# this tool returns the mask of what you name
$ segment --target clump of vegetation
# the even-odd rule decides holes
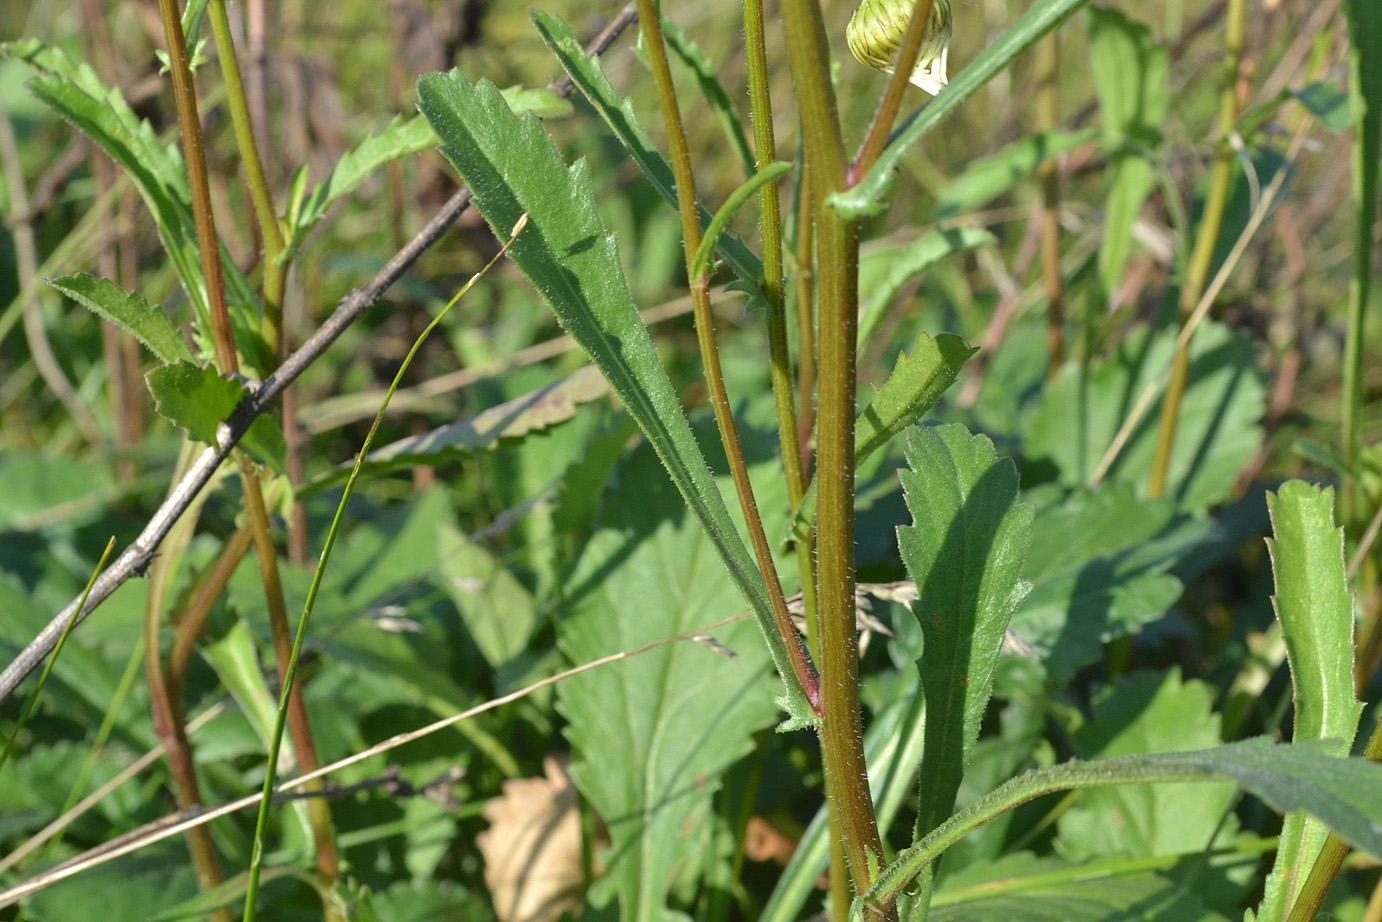
[[[5,165],[0,339],[5,415],[0,553],[3,905],[14,919],[175,919],[645,919],[1226,920],[1382,920],[1382,801],[1376,408],[1367,374],[1382,100],[1382,5],[1354,0],[1311,8],[1168,2],[1129,12],[1076,0],[1037,0],[1020,12],[938,0],[680,9],[637,0],[602,24],[468,3],[307,6],[163,0],[111,8],[10,5],[0,52],[0,149]]]

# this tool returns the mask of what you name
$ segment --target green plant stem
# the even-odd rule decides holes
[[[931,16],[934,0],[917,0],[893,64],[894,69],[885,92],[861,148],[847,172],[847,184],[851,185],[866,174],[877,161],[886,144],[900,110],[904,96],[914,70]]]
[[[789,655],[795,680],[814,709],[818,707],[819,693],[816,676],[801,641],[792,624],[770,546],[763,527],[740,444],[720,366],[713,316],[710,308],[708,275],[702,272],[689,280],[697,333],[709,395],[735,488],[747,525],[757,564],[766,584],[777,627]],[[652,70],[668,138],[670,160],[675,177],[686,263],[690,271],[702,239],[691,160],[676,98],[655,0],[638,0],[638,12],[649,63]]]
[[[188,516],[179,522],[174,538],[164,544],[165,552],[155,558],[148,571],[149,582],[144,621],[145,668],[154,731],[164,750],[177,804],[183,810],[201,806],[202,802],[190,742],[187,736],[178,691],[170,683],[163,659],[160,637],[165,602],[176,561],[180,558],[195,524],[195,516]],[[222,884],[224,879],[209,827],[200,826],[186,830],[186,839],[199,889],[204,893],[212,892]],[[221,909],[211,915],[214,922],[234,922],[229,910]],[[188,454],[185,444],[178,468],[187,464]]]
[[[1243,44],[1246,0],[1229,0],[1227,12],[1217,143],[1208,192],[1183,284],[1179,293],[1179,316],[1182,323],[1186,322],[1204,290],[1217,244],[1232,181],[1234,154],[1230,141],[1237,119],[1238,78]],[[1148,498],[1154,499],[1163,495],[1176,433],[1179,411],[1188,376],[1190,342],[1188,338],[1179,347],[1174,357],[1163,403],[1154,458],[1148,482]]]
[[[874,886],[855,903],[862,912],[882,910],[893,905],[915,878],[948,848],[979,827],[1023,804],[1045,795],[1061,791],[1133,784],[1223,781],[1225,776],[1205,769],[1138,762],[1135,758],[1117,760],[1121,764],[1072,762],[1029,772],[1007,782],[954,815],[896,858],[879,877]]]
[[[224,0],[208,0],[209,17],[227,91],[227,100],[240,159],[243,164],[264,251],[262,298],[262,333],[268,351],[275,361],[282,352],[282,309],[287,267],[280,264],[279,257],[284,248],[284,240],[254,133]]]
[[[209,0],[208,11],[227,92],[227,100],[239,155],[244,167],[263,250],[262,310],[261,335],[264,341],[266,369],[275,367],[285,353],[287,344],[283,334],[283,308],[289,264],[282,257],[285,243],[257,141],[224,0]],[[283,428],[290,455],[287,461],[295,485],[301,483],[296,402],[291,391],[286,391],[282,402]],[[298,552],[290,556],[300,559],[305,558],[306,522],[304,506],[298,500],[289,519],[290,546]]]
[[[1348,845],[1336,834],[1331,831],[1304,881],[1286,918],[1288,922],[1312,922],[1317,918],[1325,898],[1340,869],[1349,849]],[[1374,762],[1382,762],[1382,720],[1375,726],[1363,753],[1363,757]]]
[[[226,305],[203,146],[185,40],[175,0],[159,0],[180,123],[183,132],[186,162],[218,363],[222,371],[238,371],[238,361]],[[277,564],[277,556],[256,469],[242,455],[240,471],[261,572],[281,676],[288,672],[285,656],[289,652],[287,618]],[[250,125],[223,5],[213,0],[213,27],[218,6],[223,33],[218,30],[218,49],[226,63],[227,83],[243,157],[250,151],[247,167],[256,200],[256,213],[267,217],[272,229],[265,239],[266,252],[275,233],[279,251],[283,246],[251,134],[241,135],[241,124],[247,133]],[[316,800],[308,809],[316,850],[316,863],[325,889],[329,890],[340,873],[326,803]],[[298,760],[305,770],[312,771],[317,763],[301,692],[285,685],[284,708],[288,712]],[[163,718],[173,721],[173,743],[185,749],[186,738],[177,701],[168,696],[161,674],[156,682],[166,699]],[[342,919],[327,893],[323,896],[327,920]],[[275,267],[279,299],[282,293],[281,267]],[[195,794],[195,776],[191,776],[189,794]],[[155,633],[150,651],[159,650]],[[266,291],[268,266],[273,261],[266,258]]]
[[[810,174],[810,165],[803,157],[801,161],[800,180],[798,187],[796,260],[797,268],[795,279],[798,340],[798,447],[803,475],[809,482],[811,467],[811,440],[814,427],[815,374],[817,359],[815,343],[814,276],[814,223],[811,210],[812,206]],[[813,606],[808,609],[810,623],[815,611]]]
[[[509,239],[485,267],[465,284],[419,335],[397,371],[366,436],[347,480],[327,535],[307,595],[281,683],[280,698],[273,734],[270,740],[264,783],[261,792],[250,863],[246,881],[244,922],[253,922],[257,907],[257,896],[265,852],[264,842],[284,730],[289,698],[295,686],[295,679],[309,622],[335,541],[356,481],[384,416],[391,398],[425,340],[478,279],[503,256],[527,222],[526,213],[516,224]]]
[[[797,422],[786,324],[782,218],[778,190],[774,184],[765,184],[759,191],[764,276],[763,289],[767,304],[767,325],[772,385],[779,431],[780,446],[791,512],[795,513],[806,488],[797,438]],[[776,160],[776,144],[772,117],[762,0],[745,0],[743,13],[746,42],[747,67],[756,167],[760,172]],[[809,570],[802,570],[803,583],[808,579]]]
[[[1361,416],[1364,403],[1364,342],[1367,334],[1365,319],[1372,274],[1379,171],[1376,161],[1378,120],[1375,112],[1369,112],[1369,82],[1376,79],[1364,66],[1365,46],[1376,41],[1357,33],[1367,26],[1359,3],[1358,8],[1347,10],[1351,43],[1356,46],[1350,54],[1349,93],[1354,125],[1351,154],[1352,192],[1351,208],[1353,219],[1351,274],[1347,310],[1347,325],[1341,394],[1341,449],[1346,470],[1357,471],[1361,444]],[[1340,494],[1341,520],[1349,531],[1350,540],[1355,540],[1366,521],[1365,496],[1354,477],[1344,477]],[[1363,587],[1367,592],[1375,591],[1375,584]]]
[[[883,854],[864,761],[859,696],[854,560],[854,438],[856,387],[859,223],[845,220],[825,204],[827,198],[845,188],[845,156],[836,97],[830,79],[830,51],[820,7],[814,0],[784,0],[781,6],[792,73],[800,109],[805,156],[811,172],[811,212],[815,227],[815,284],[820,328],[816,482],[820,483],[815,547],[817,558],[817,600],[820,636],[821,701],[824,719],[819,729],[827,793],[838,808],[852,883],[856,893],[867,892],[883,866]],[[895,918],[890,907],[880,917]]]
[[[307,775],[320,767],[301,686],[286,683],[293,652],[293,646],[279,570],[277,552],[257,471],[251,461],[241,453],[237,455],[250,521],[250,531],[258,560],[280,680],[287,692],[286,700],[288,726],[300,772]],[[324,919],[328,922],[344,922],[344,917],[330,891],[340,877],[339,860],[328,802],[321,797],[309,797],[306,803],[306,811],[313,838],[315,862],[321,886]],[[305,787],[310,794],[321,791],[321,782],[315,779]]]
[[[1041,260],[1047,300],[1047,322],[1048,382],[1054,382],[1058,375],[1065,356],[1064,327],[1065,318],[1063,280],[1060,263],[1061,240],[1059,219],[1060,179],[1057,160],[1051,159],[1043,163],[1038,170],[1037,177],[1041,184]],[[1037,43],[1035,60],[1037,85],[1036,108],[1038,131],[1051,132],[1057,125],[1059,57],[1058,33],[1051,32]]]
[[[231,323],[226,304],[218,241],[212,210],[207,170],[195,92],[176,0],[159,0],[176,106],[181,130],[193,212],[217,363],[222,372],[237,372],[238,366]]]

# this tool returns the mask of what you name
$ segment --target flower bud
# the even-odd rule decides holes
[[[847,42],[851,51],[859,61],[875,69],[891,74],[902,38],[915,5],[914,0],[863,0],[852,16],[847,29]],[[933,0],[916,65],[909,82],[935,96],[947,82],[947,61],[951,30],[951,10],[948,0]]]

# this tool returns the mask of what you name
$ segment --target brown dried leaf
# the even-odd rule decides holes
[[[564,911],[577,911],[583,903],[582,836],[575,789],[560,763],[550,756],[544,763],[546,778],[505,781],[503,794],[484,807],[483,815],[491,827],[476,838],[485,863],[485,878],[499,922],[555,922]]]

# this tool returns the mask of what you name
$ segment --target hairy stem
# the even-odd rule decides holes
[[[705,271],[689,280],[698,340],[710,399],[738,498],[743,511],[759,569],[765,581],[777,628],[790,658],[795,681],[814,708],[818,700],[817,680],[803,645],[792,624],[770,546],[762,524],[723,379],[709,298],[709,281]],[[681,217],[686,264],[690,270],[702,240],[691,159],[676,98],[655,0],[638,0],[639,18],[666,128]]]
[[[764,280],[763,289],[767,302],[767,319],[772,387],[775,401],[781,451],[791,511],[795,511],[805,491],[805,482],[797,440],[797,424],[786,322],[782,219],[778,190],[774,184],[765,184],[759,191],[763,252]],[[757,170],[761,170],[775,161],[776,149],[769,84],[762,0],[745,0],[744,12],[748,77]],[[809,571],[803,570],[803,582]]]
[[[208,176],[194,86],[176,0],[159,0],[176,106],[183,142],[194,220],[206,289],[207,305],[218,367],[223,372],[239,371],[231,323],[225,298],[218,239],[213,216]],[[197,293],[189,293],[194,299]]]
[[[816,538],[818,606],[823,723],[819,729],[827,793],[838,808],[851,879],[856,893],[866,892],[882,869],[883,854],[863,756],[859,695],[854,560],[854,443],[858,290],[859,223],[845,220],[825,204],[828,197],[846,188],[845,156],[836,97],[830,79],[830,55],[821,9],[813,0],[784,0],[782,7],[790,64],[800,109],[805,156],[810,172],[811,213],[815,228],[815,281],[819,329],[819,359],[817,476],[819,491]],[[890,907],[878,917],[894,918]]]

